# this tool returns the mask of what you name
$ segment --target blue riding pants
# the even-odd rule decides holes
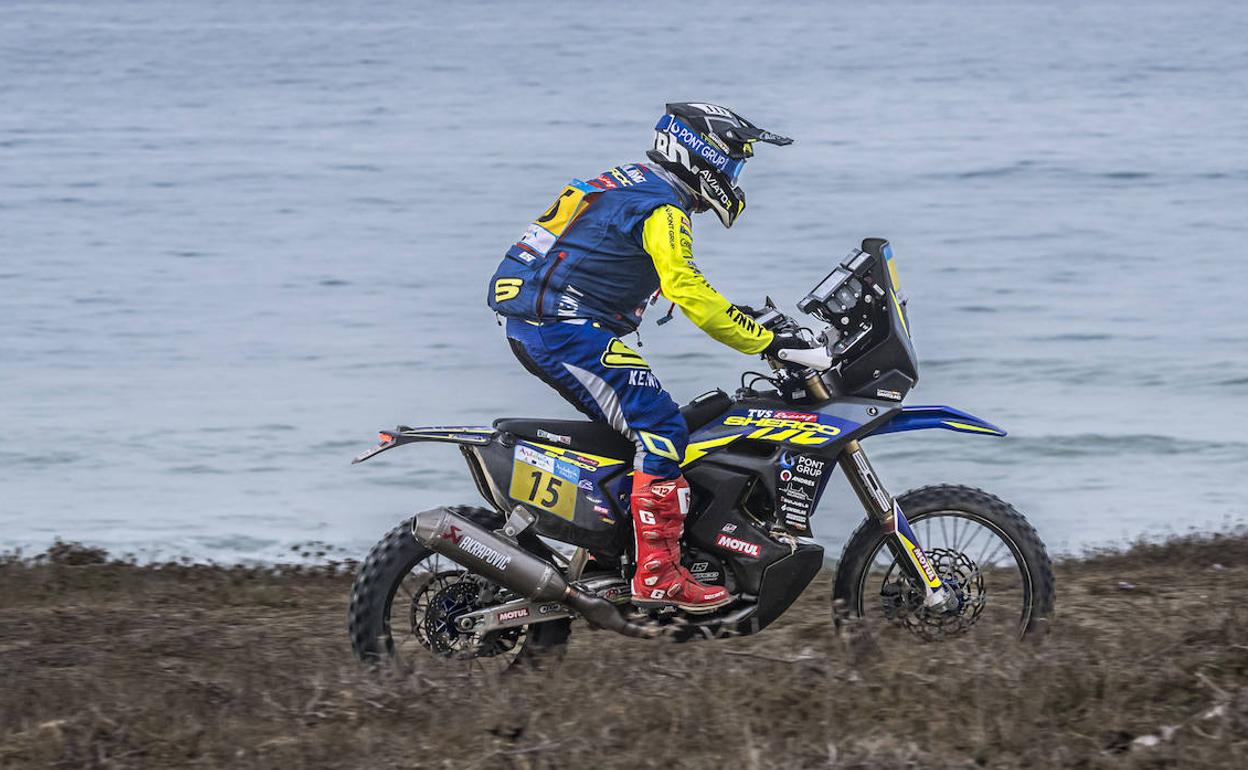
[[[688,430],[679,409],[641,356],[629,348],[610,331],[590,320],[580,319],[538,323],[512,318],[507,320],[506,331],[513,351],[529,371],[543,380],[590,418],[607,423],[636,444],[635,469],[662,478],[674,478],[680,475],[680,466],[688,441]]]

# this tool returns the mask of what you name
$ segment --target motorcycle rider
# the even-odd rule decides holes
[[[756,141],[785,146],[793,141],[760,129],[728,108],[704,103],[673,103],[657,123],[649,162],[620,165],[587,182],[573,180],[509,250],[489,283],[489,305],[505,318],[510,347],[527,370],[547,383],[592,420],[605,421],[636,444],[631,501],[637,566],[632,582],[633,603],[643,607],[675,606],[690,612],[706,612],[727,604],[731,598],[724,587],[700,585],[680,563],[680,541],[690,488],[680,472],[689,436],[683,417],[644,359],[618,338],[636,330],[647,302],[662,294],[711,337],[745,354],[774,353],[781,349],[810,347],[800,337],[774,334],[755,323],[748,308],[735,306],[711,287],[693,260],[690,214],[713,210],[725,227],[731,227],[744,209],[745,197],[736,180]]]

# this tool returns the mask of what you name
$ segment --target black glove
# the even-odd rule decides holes
[[[763,352],[767,356],[778,357],[777,352],[783,349],[811,349],[817,346],[799,335],[784,333],[777,333]]]

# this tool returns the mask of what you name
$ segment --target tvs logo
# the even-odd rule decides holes
[[[754,558],[760,558],[761,549],[759,545],[720,533],[716,539],[716,545],[721,548]]]

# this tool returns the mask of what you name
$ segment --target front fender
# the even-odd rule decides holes
[[[1007,436],[1006,432],[998,427],[966,412],[947,406],[906,406],[892,419],[880,425],[868,435],[879,435],[898,432],[938,428],[959,432],[1000,437]]]

